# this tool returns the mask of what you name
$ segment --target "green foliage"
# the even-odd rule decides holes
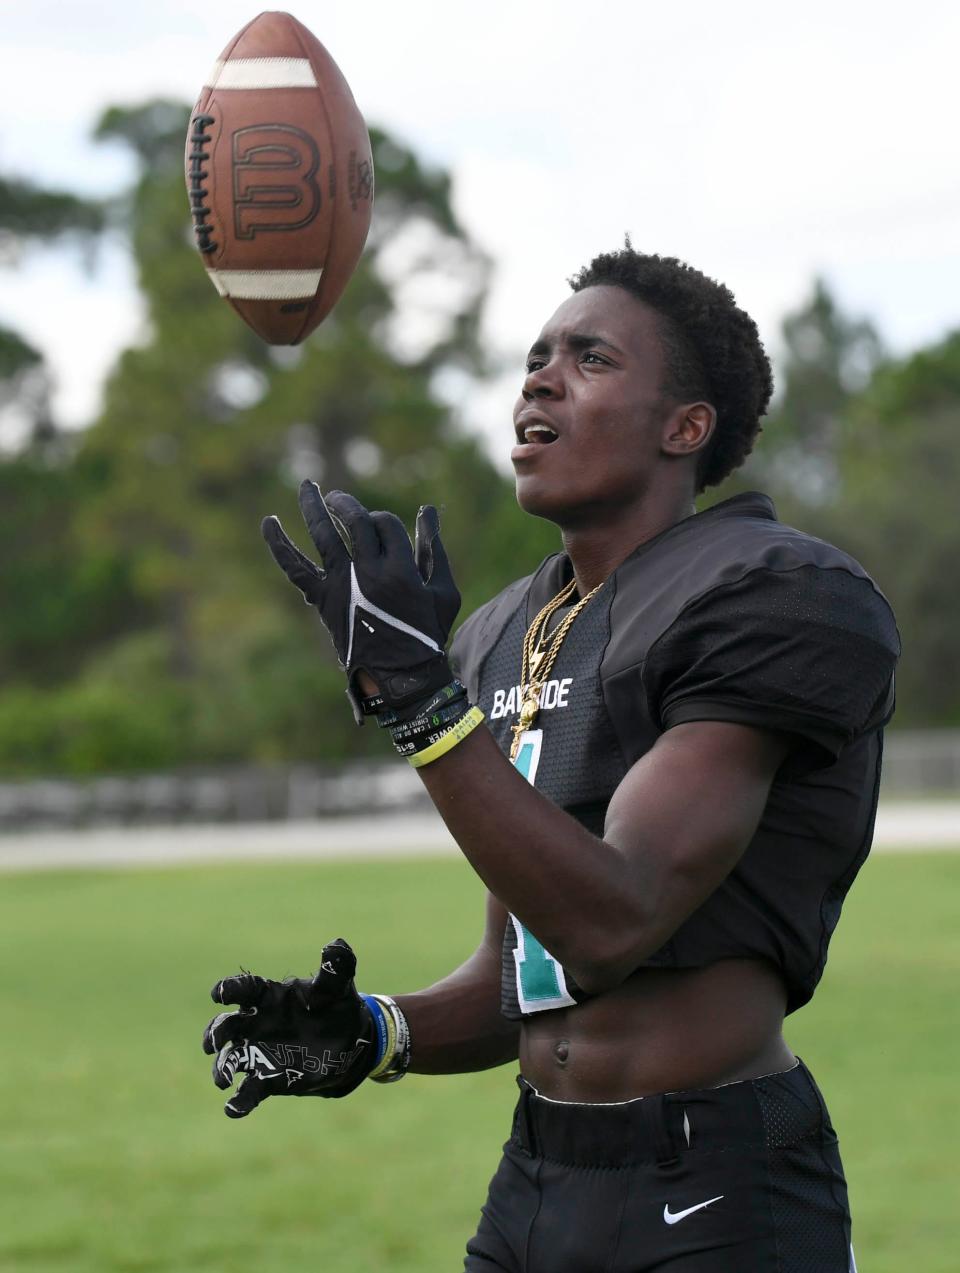
[[[149,183],[153,172],[168,173],[177,163],[182,163],[189,110],[182,102],[170,99],[153,99],[141,105],[133,107],[110,106],[103,114],[94,129],[94,138],[99,141],[119,141],[125,143],[134,151],[142,166],[141,185],[145,181]]]
[[[11,240],[32,239],[48,240],[69,233],[85,235],[95,234],[102,228],[104,219],[102,207],[68,192],[45,190],[27,181],[0,176],[0,244],[9,249]]]
[[[69,236],[80,241],[89,241],[103,228],[104,218],[101,205],[62,191],[44,190],[27,181],[0,175],[0,258],[5,264],[14,263],[25,243],[48,242]],[[38,445],[48,442],[53,432],[49,406],[49,382],[41,354],[15,331],[0,325],[0,407],[14,406],[32,432]]]
[[[12,974],[0,986],[0,1018],[18,1023],[0,1075],[0,1268],[37,1273],[103,1273],[318,1269],[328,1273],[426,1273],[458,1267],[508,1129],[514,1096],[513,1067],[456,1077],[411,1077],[384,1089],[370,1083],[342,1101],[273,1099],[242,1124],[226,1119],[200,1046],[200,1030],[213,1011],[207,988],[242,965],[279,978],[316,968],[321,943],[342,932],[358,949],[360,987],[398,994],[431,983],[466,957],[480,936],[482,889],[463,860],[373,863],[230,865],[213,868],[7,875],[0,893],[0,958]],[[823,983],[813,1003],[787,1022],[787,1035],[822,1085],[839,1133],[850,1186],[858,1263],[876,1273],[952,1273],[957,1263],[953,1238],[954,1146],[960,1130],[955,1092],[956,1020],[950,1009],[960,968],[956,897],[960,882],[960,855],[880,856],[866,866],[847,903]]]
[[[838,451],[844,413],[852,398],[867,385],[882,356],[882,345],[871,323],[843,315],[822,279],[816,279],[810,301],[784,320],[782,332],[787,370],[783,393],[777,403],[774,427],[776,434],[776,446],[765,453],[771,481],[780,486],[788,483],[795,499],[816,507],[839,495]]]
[[[936,346],[882,369],[849,410],[841,459],[845,499],[831,514],[852,550],[873,570],[896,610],[905,650],[898,679],[898,719],[902,725],[960,725],[960,648],[956,636],[960,622],[960,595],[955,585],[960,549],[960,526],[956,514],[956,494],[960,486],[960,333],[954,333]]]
[[[28,422],[35,440],[49,432],[49,380],[41,353],[14,330],[0,325],[0,409],[13,406],[22,419]]]
[[[11,381],[14,377],[38,364],[42,358],[41,354],[15,331],[0,325],[0,384]]]
[[[955,635],[960,623],[960,594],[953,585],[960,548],[960,526],[954,512],[960,480],[960,332],[903,360],[887,358],[870,323],[844,315],[821,281],[810,300],[784,322],[785,354],[781,375],[782,387],[756,451],[742,471],[713,498],[718,499],[743,489],[764,489],[773,496],[782,519],[844,548],[864,564],[894,605],[903,641],[903,656],[898,675],[898,708],[894,724],[899,726],[960,725],[960,650]]]
[[[883,361],[884,353],[881,339],[870,321],[844,314],[822,279],[815,279],[809,298],[785,317],[781,330],[782,351],[776,395],[755,450],[742,471],[712,499],[725,498],[735,490],[762,489],[774,495],[782,514],[795,523],[820,516],[820,510],[844,498],[839,469],[846,411]]]
[[[71,684],[46,693],[29,687],[14,688],[0,697],[0,763],[5,773],[17,778],[43,773],[70,773],[76,775],[92,775],[103,771],[136,770],[167,767],[187,731],[177,719],[176,702],[152,688],[135,701],[107,682]]]
[[[0,634],[0,682],[31,681],[39,685],[77,675],[88,652],[145,618],[143,606],[132,593],[130,561],[122,542],[105,543],[79,553],[73,529],[80,509],[96,488],[99,480],[87,465],[74,465],[68,477],[57,465],[52,467],[33,449],[0,463],[0,540],[9,547],[0,557],[0,611],[5,616]]]
[[[100,135],[128,139],[146,164],[132,202],[133,239],[142,287],[149,304],[153,335],[147,347],[128,351],[108,384],[104,413],[84,439],[83,451],[110,473],[110,480],[82,511],[79,528],[86,543],[136,542],[135,579],[139,594],[160,613],[171,640],[174,673],[193,681],[200,717],[210,717],[215,700],[209,669],[228,666],[243,679],[241,650],[251,652],[268,613],[286,596],[258,537],[259,521],[274,510],[296,523],[294,491],[301,477],[312,476],[329,488],[348,487],[365,501],[409,514],[431,495],[436,474],[448,475],[457,455],[447,410],[432,393],[432,379],[452,332],[461,333],[481,299],[485,265],[454,221],[446,176],[427,173],[411,153],[379,131],[372,136],[380,177],[372,245],[342,301],[314,338],[298,351],[271,351],[256,338],[215,294],[187,237],[181,158],[170,140],[186,131],[186,112],[161,103],[135,111],[110,111],[100,125]],[[428,227],[437,251],[454,244],[470,283],[448,316],[447,325],[416,359],[403,361],[392,351],[390,325],[397,303],[378,266],[415,219]],[[331,755],[342,750],[352,725],[328,732]],[[275,749],[281,740],[248,737],[246,747]],[[474,448],[468,458],[472,470],[491,468]]]
[[[73,771],[241,760],[331,759],[366,753],[383,741],[353,725],[329,642],[269,558],[258,531],[262,516],[276,511],[303,542],[295,490],[304,476],[353,492],[368,505],[395,509],[410,525],[421,502],[446,504],[445,533],[468,611],[554,547],[556,531],[521,518],[507,484],[474,441],[458,434],[434,387],[440,375],[456,373],[466,385],[484,369],[476,334],[490,264],[458,224],[451,206],[449,174],[429,169],[394,137],[372,130],[378,195],[369,247],[341,302],[319,330],[299,349],[270,350],[216,295],[193,245],[181,166],[188,113],[182,104],[161,101],[105,112],[96,136],[128,144],[140,162],[139,179],[122,208],[151,325],[145,344],[124,351],[106,385],[102,414],[54,468],[34,454],[6,471],[20,507],[0,512],[28,530],[32,545],[21,561],[0,572],[0,597],[19,607],[20,621],[0,639],[0,663],[30,683],[0,706],[0,767],[21,771]],[[15,739],[27,703],[34,724],[25,749]],[[33,464],[26,494],[18,489],[23,467]],[[57,563],[66,560],[61,588],[52,589]],[[40,597],[26,595],[33,579]]]

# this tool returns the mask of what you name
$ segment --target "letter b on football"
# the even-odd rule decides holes
[[[321,191],[315,178],[320,165],[320,156],[315,140],[301,129],[285,124],[267,124],[238,129],[232,135],[232,160],[235,233],[238,239],[252,239],[258,232],[296,230],[305,227],[316,217],[321,205]]]

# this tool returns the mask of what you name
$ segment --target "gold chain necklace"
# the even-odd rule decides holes
[[[510,759],[514,761],[519,753],[522,734],[531,727],[540,711],[540,694],[554,665],[561,646],[573,621],[602,585],[598,584],[571,609],[551,635],[547,637],[547,627],[554,612],[566,603],[576,591],[575,578],[541,609],[529,627],[524,637],[521,679],[522,700],[518,723],[511,727],[514,736],[511,744]]]

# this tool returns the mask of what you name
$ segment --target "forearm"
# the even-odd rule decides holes
[[[527,782],[505,758],[487,728],[479,728],[452,750],[419,770],[432,799],[460,847],[492,894],[570,971],[584,990],[598,992],[618,983],[642,959],[659,948],[731,870],[752,837],[763,811],[773,776],[787,751],[784,740],[760,731],[717,722],[697,722],[670,729],[629,772],[610,800],[602,839],[592,834]]]
[[[496,1066],[516,1059],[518,1054],[519,1026],[503,1017],[500,1011],[500,984],[499,955],[484,948],[450,975],[429,988],[410,994],[396,996],[395,1000],[407,1019],[411,1036],[411,1072],[430,1074],[471,1072]]]
[[[572,936],[591,947],[590,926],[631,925],[635,923],[634,889],[626,887],[628,873],[635,871],[614,846],[596,837],[526,781],[506,759],[487,730],[481,727],[446,755],[418,771],[436,807],[465,856],[489,889],[553,954],[562,959]]]

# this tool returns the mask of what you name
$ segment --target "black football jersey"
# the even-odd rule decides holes
[[[779,523],[767,496],[741,495],[687,518],[639,547],[623,562],[573,621],[542,693],[540,714],[522,738],[516,765],[537,788],[597,836],[602,836],[607,804],[628,769],[672,726],[701,719],[734,722],[786,733],[794,743],[773,784],[758,830],[732,873],[642,966],[686,968],[737,957],[764,958],[778,967],[787,987],[789,1012],[809,1000],[822,972],[842,902],[870,847],[876,811],[884,727],[893,712],[893,673],[900,642],[889,604],[859,564],[837,548]],[[563,553],[546,559],[532,576],[517,581],[467,620],[454,641],[452,658],[503,751],[508,755],[523,696],[520,681],[523,638],[536,613],[572,579],[571,562]],[[511,1019],[580,1002],[588,996],[524,925],[511,915],[504,934],[502,1009]]]

